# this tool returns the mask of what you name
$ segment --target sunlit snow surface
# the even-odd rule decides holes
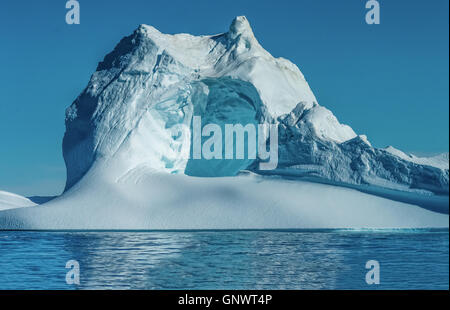
[[[0,225],[3,229],[176,229],[237,229],[260,228],[370,228],[448,227],[448,215],[436,213],[414,206],[377,197],[341,187],[253,175],[218,178],[200,178],[181,175],[153,174],[143,166],[112,182],[99,178],[94,171],[61,197],[53,200],[44,205],[26,209],[18,209],[1,212]]]
[[[36,204],[30,200],[24,197],[11,193],[6,192],[4,191],[0,191],[0,211],[5,210],[18,208],[25,207],[36,206]]]

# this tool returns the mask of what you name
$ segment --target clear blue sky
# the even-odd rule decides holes
[[[449,14],[449,0],[381,0],[381,25],[366,25],[365,20],[365,0],[304,0],[242,1],[180,0],[157,1],[145,0],[110,1],[98,0],[79,0],[81,8],[81,25],[69,25],[65,24],[65,0],[53,1],[49,0],[29,1],[3,0],[0,4],[0,189],[27,195],[49,195],[61,191],[65,181],[65,168],[62,156],[61,145],[64,132],[64,112],[86,85],[98,62],[125,36],[129,34],[140,24],[149,24],[166,33],[214,34],[227,31],[231,20],[238,15],[247,15],[260,43],[275,56],[285,57],[297,64],[305,75],[321,104],[332,110],[339,120],[352,126],[358,134],[366,134],[376,147],[393,145],[402,150],[427,154],[448,151],[449,139]]]

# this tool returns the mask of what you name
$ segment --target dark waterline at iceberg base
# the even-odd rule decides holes
[[[449,230],[422,230],[320,230],[242,231],[160,231],[146,232],[130,231],[68,232],[0,231],[0,289],[251,289],[449,289]],[[368,260],[376,260],[380,262],[381,284],[368,286],[365,281],[366,272],[365,265]],[[80,286],[66,285],[66,262],[74,259],[80,263]]]

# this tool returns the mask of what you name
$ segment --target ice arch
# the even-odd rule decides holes
[[[245,133],[245,154],[244,159],[237,159],[233,156],[234,159],[225,159],[225,124],[240,124],[244,127],[249,124],[253,125],[257,130],[259,122],[262,122],[264,113],[264,107],[257,90],[252,84],[248,82],[227,77],[212,79],[202,80],[196,87],[196,92],[192,99],[194,104],[194,116],[201,116],[202,128],[208,124],[217,124],[221,129],[222,139],[222,159],[206,159],[202,157],[201,159],[194,159],[193,148],[195,136],[193,132],[193,121],[191,125],[191,147],[190,158],[186,165],[185,174],[192,176],[211,177],[232,176],[251,165],[255,159],[248,158],[248,143],[249,135]],[[202,148],[204,142],[210,138],[207,136],[202,138]],[[236,140],[233,144],[235,153],[236,150]],[[257,131],[255,137],[257,141]]]

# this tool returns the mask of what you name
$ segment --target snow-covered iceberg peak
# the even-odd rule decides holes
[[[188,34],[165,34],[151,26],[141,25],[129,36],[122,39],[111,53],[100,62],[87,87],[66,111],[66,131],[63,143],[63,153],[67,168],[67,191],[90,171],[114,183],[139,167],[145,167],[145,171],[172,174],[186,174],[192,176],[233,176],[244,170],[258,172],[258,158],[236,162],[191,160],[194,116],[201,116],[203,124],[216,124],[222,127],[226,124],[248,124],[269,123],[278,127],[279,167],[272,174],[318,178],[322,181],[354,186],[374,186],[399,191],[418,192],[425,195],[442,194],[448,196],[449,175],[448,166],[436,166],[427,161],[412,159],[387,150],[374,148],[364,135],[357,135],[352,128],[339,122],[332,112],[319,104],[299,68],[289,60],[274,57],[259,44],[246,17],[240,16],[233,20],[228,32],[215,35],[195,36]]]
[[[67,189],[74,185],[96,163],[108,161],[110,173],[117,167],[117,177],[138,165],[145,164],[156,170],[171,173],[184,173],[187,167],[191,144],[193,115],[199,115],[211,122],[248,124],[253,123],[274,122],[278,117],[291,113],[300,101],[306,110],[317,106],[317,101],[300,70],[292,63],[282,58],[275,58],[260,46],[247,19],[241,16],[234,19],[228,32],[219,35],[197,36],[186,34],[163,34],[152,26],[140,25],[133,34],[121,40],[114,50],[100,62],[87,87],[66,111],[66,131],[63,144],[63,151],[67,169]],[[321,137],[326,138],[326,132],[333,137],[341,135],[324,130]],[[333,123],[330,127],[336,129],[336,120],[330,118]],[[181,132],[174,137],[174,128]],[[313,123],[324,123],[315,118]],[[238,170],[225,173],[231,175]]]
[[[243,36],[242,37],[254,39],[254,36],[253,31],[246,17],[244,16],[237,16],[233,21],[230,27],[229,34],[231,39],[234,39],[239,36]]]

